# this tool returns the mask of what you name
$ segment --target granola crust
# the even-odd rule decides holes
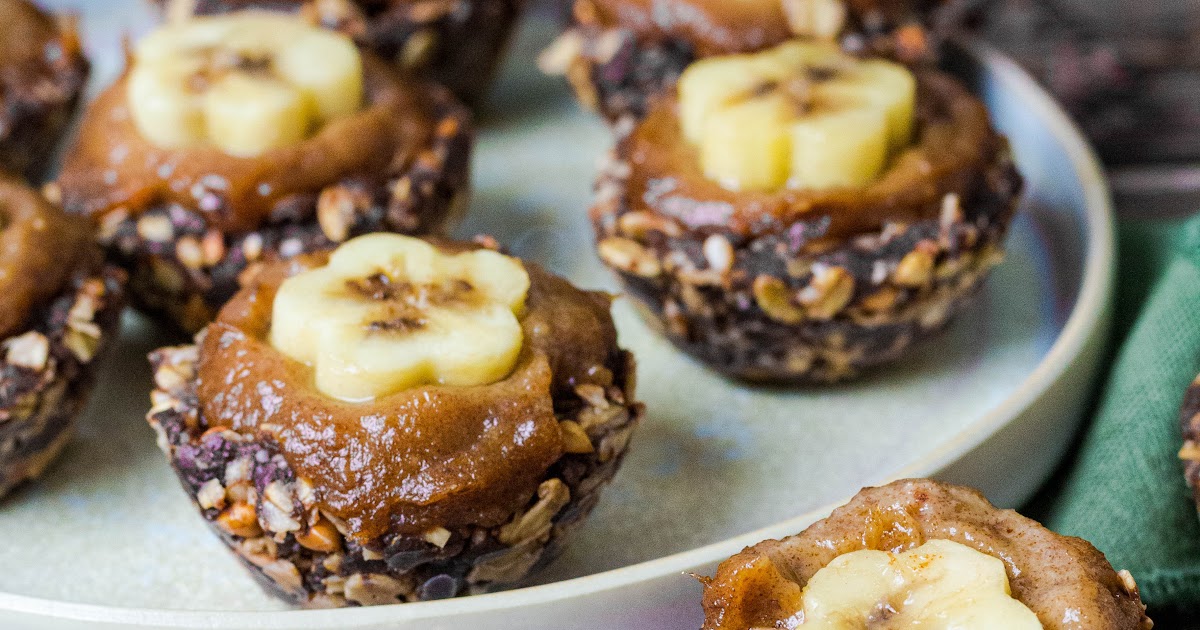
[[[34,314],[36,324],[26,331],[0,342],[0,497],[6,494],[22,483],[39,477],[70,440],[77,417],[86,403],[94,382],[96,365],[117,334],[123,302],[123,272],[97,264],[74,275],[62,293]]]
[[[384,604],[441,599],[519,585],[525,577],[551,561],[596,505],[601,489],[612,479],[623,460],[630,438],[644,411],[634,400],[634,366],[631,354],[621,352],[616,364],[605,367],[613,373],[612,386],[582,385],[571,396],[554,400],[564,438],[565,454],[547,473],[530,502],[501,527],[432,528],[419,535],[388,533],[363,545],[349,538],[342,523],[317,509],[312,486],[289,468],[274,438],[206,426],[195,391],[196,345],[162,349],[152,354],[156,384],[148,419],[179,480],[207,522],[267,591],[297,605],[310,608]]]

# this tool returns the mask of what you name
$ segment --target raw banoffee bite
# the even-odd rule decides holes
[[[643,409],[634,399],[633,358],[618,347],[607,295],[582,291],[533,265],[478,245],[424,240],[390,233],[355,237],[334,250],[310,253],[261,268],[191,345],[152,353],[157,388],[148,418],[182,484],[206,520],[270,592],[305,607],[384,604],[445,598],[515,585],[554,557],[596,504],[602,487],[615,475]]]
[[[88,222],[67,215],[34,190],[8,176],[0,175],[0,496],[4,496],[21,483],[39,477],[71,439],[75,423],[91,392],[97,362],[117,333],[120,318],[123,276],[119,270],[104,267],[102,254],[92,242]]]
[[[251,8],[297,13],[312,22],[347,34],[364,48],[396,64],[399,69],[426,77],[448,87],[468,104],[477,104],[483,99],[502,60],[511,35],[525,7],[526,0],[153,0],[163,7],[168,20],[179,21],[198,15],[220,14]]]
[[[704,630],[747,630],[765,628],[841,630],[880,628],[1039,630],[1147,630],[1152,627],[1131,574],[1116,571],[1095,547],[1080,539],[1061,536],[1012,511],[996,509],[974,490],[927,480],[908,480],[865,490],[826,519],[795,536],[752,546],[722,563],[714,577],[704,579]]]
[[[573,25],[544,54],[539,62],[546,72],[566,74],[580,101],[612,121],[645,116],[655,98],[669,91],[688,66],[699,59],[764,51],[795,38],[828,43],[856,56],[896,60],[909,65],[930,62],[937,48],[935,25],[951,18],[950,0],[679,0],[668,2],[653,0],[574,0]]]
[[[1005,139],[992,129],[985,106],[954,79],[933,69],[913,69],[886,59],[852,57],[829,42],[795,40],[759,53],[711,57],[687,67],[674,93],[657,101],[643,120],[619,140],[611,161],[601,175],[592,214],[601,259],[618,273],[647,315],[674,343],[721,372],[756,382],[833,382],[855,377],[866,368],[898,360],[913,343],[937,332],[968,303],[1003,254],[1003,242],[1022,187]]]
[[[368,232],[439,233],[466,206],[472,133],[469,113],[445,88],[403,77],[372,53],[360,51],[348,37],[288,14],[249,11],[195,19],[161,28],[142,39],[133,49],[124,75],[93,102],[57,183],[66,211],[92,218],[110,258],[130,270],[134,303],[191,333],[202,328],[237,290],[237,275],[255,264],[294,257]]]
[[[88,77],[90,66],[84,55],[74,19],[68,16],[56,17],[46,14],[28,0],[0,0],[0,24],[4,24],[4,34],[0,41],[0,170],[39,182],[50,166],[52,157],[73,115]]]

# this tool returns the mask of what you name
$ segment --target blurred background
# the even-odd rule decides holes
[[[1180,216],[1200,210],[1200,0],[973,0],[967,9],[970,28],[1011,55],[1046,84],[1084,129],[1111,170],[1119,208],[1123,216]]]

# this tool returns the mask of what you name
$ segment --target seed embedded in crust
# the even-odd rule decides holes
[[[35,331],[31,331],[8,340],[6,344],[7,348],[5,356],[5,360],[8,364],[40,372],[47,364],[49,357],[49,341],[44,335]]]
[[[406,582],[385,574],[367,574],[357,573],[346,579],[343,589],[346,599],[364,605],[378,605],[399,603],[401,597],[413,591],[413,584]]]
[[[294,533],[295,540],[302,546],[313,551],[324,553],[333,553],[342,549],[342,537],[333,524],[326,519],[318,515],[318,520],[305,531],[298,531]]]
[[[712,234],[704,242],[702,249],[710,268],[723,274],[729,271],[733,265],[735,254],[733,247],[727,238],[719,234]]]
[[[449,541],[452,535],[450,531],[443,527],[438,526],[427,530],[423,535],[423,539],[430,544],[443,549]]]
[[[540,484],[538,490],[539,501],[526,512],[517,516],[510,522],[499,529],[497,536],[501,543],[512,546],[530,540],[540,539],[549,533],[553,517],[570,501],[570,490],[560,479],[550,478]]]
[[[562,435],[564,451],[570,454],[585,454],[594,452],[594,447],[590,439],[587,434],[577,422],[567,420],[559,423]]]
[[[900,262],[893,274],[892,280],[897,285],[910,288],[919,288],[928,284],[932,278],[934,267],[934,258],[931,253],[919,247],[908,253]]]
[[[232,535],[244,538],[255,538],[261,536],[263,532],[259,525],[256,511],[253,505],[246,503],[235,503],[223,511],[216,519],[217,524],[225,531]]]
[[[169,218],[161,215],[148,215],[139,219],[137,223],[137,231],[140,236],[147,241],[159,243],[167,243],[173,240],[174,236],[174,229]]]
[[[835,266],[815,265],[813,269],[813,278],[809,285],[799,293],[798,301],[805,306],[809,317],[818,320],[829,320],[841,312],[850,302],[854,295],[855,283],[853,275],[844,268]]]
[[[805,317],[805,313],[803,309],[791,302],[792,294],[787,285],[781,280],[772,276],[761,275],[755,278],[752,289],[756,304],[771,319],[784,324],[797,324],[803,321]]]
[[[217,478],[213,478],[204,483],[197,492],[196,497],[197,504],[204,509],[222,509],[226,502],[225,489]]]
[[[618,237],[610,237],[600,242],[598,246],[598,252],[601,259],[612,267],[641,277],[650,278],[659,276],[662,271],[661,264],[651,251],[634,241]]]

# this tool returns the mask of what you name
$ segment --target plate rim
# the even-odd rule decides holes
[[[757,542],[797,532],[827,515],[850,496],[792,518],[737,536],[659,558],[562,581],[489,594],[438,601],[331,610],[242,611],[170,610],[108,606],[71,602],[0,592],[0,610],[50,620],[178,628],[250,628],[273,629],[338,626],[351,627],[383,622],[395,624],[540,606],[604,593],[712,565]],[[882,483],[898,478],[931,476],[962,458],[1014,421],[1063,378],[1071,364],[1085,351],[1092,333],[1103,327],[1110,310],[1115,283],[1115,218],[1109,183],[1096,153],[1084,137],[1079,127],[1039,84],[1012,59],[985,42],[959,41],[961,47],[1017,93],[1030,111],[1056,133],[1083,188],[1086,248],[1080,293],[1061,331],[1044,357],[1012,393],[993,409],[919,460],[878,481]]]

